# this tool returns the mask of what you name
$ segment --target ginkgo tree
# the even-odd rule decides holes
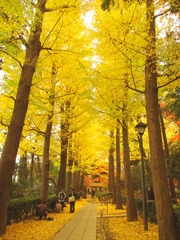
[[[163,3],[159,2],[156,6],[161,13],[154,16],[154,5],[153,1],[146,1],[146,5],[132,2],[117,4],[118,1],[103,1],[104,3],[103,7],[106,11],[107,19],[98,20],[96,26],[101,25],[103,30],[101,33],[102,39],[106,38],[105,42],[98,44],[97,40],[97,50],[106,46],[110,47],[104,50],[105,54],[110,53],[112,57],[115,51],[111,48],[116,48],[117,52],[123,54],[126,59],[127,64],[124,68],[129,77],[128,81],[126,85],[132,90],[134,89],[140,93],[145,93],[146,101],[146,109],[148,125],[151,160],[151,165],[155,195],[156,205],[160,235],[160,239],[168,238],[177,239],[177,230],[173,215],[171,202],[169,196],[166,171],[163,159],[159,119],[158,116],[158,88],[160,88],[179,79],[178,61],[167,67],[163,74],[160,70],[159,74],[156,67],[161,65],[156,60],[155,24],[156,17],[167,16],[168,12],[170,12],[170,8],[168,8],[163,11]],[[138,13],[138,8],[140,11],[145,13],[136,19],[136,13]],[[122,19],[114,20],[115,14],[122,15]],[[120,32],[121,28],[120,22],[128,19]],[[120,63],[118,66],[122,66],[122,57],[118,59]],[[126,18],[129,9],[132,9],[128,18]],[[167,211],[168,213],[168,218],[165,222],[161,220],[167,217]],[[137,70],[130,73],[128,69],[128,65],[131,70]],[[134,77],[138,72],[140,73],[139,77]],[[113,22],[109,28],[105,26]],[[107,17],[112,14],[111,20]],[[145,70],[145,82],[144,79],[144,68]],[[97,36],[99,33],[99,29],[98,27]],[[117,60],[115,66],[117,66],[118,62]],[[111,71],[108,77],[112,75]],[[106,57],[101,60],[105,61]],[[160,46],[158,44],[157,50]],[[133,22],[135,19],[138,21]],[[134,56],[132,54],[136,52]]]
[[[128,140],[135,136],[134,127],[139,119],[145,115],[145,99],[150,142],[151,164],[160,236],[160,240],[167,238],[177,239],[177,235],[168,190],[166,171],[163,161],[163,156],[158,115],[158,90],[170,83],[175,87],[179,78],[178,53],[175,58],[171,50],[178,46],[171,37],[166,41],[159,35],[155,43],[155,18],[168,17],[169,22],[173,23],[170,12],[177,12],[178,8],[174,9],[175,5],[171,3],[171,7],[164,10],[164,2],[158,1],[156,7],[159,12],[155,17],[153,1],[147,0],[147,4],[134,1],[127,2],[121,1],[81,1],[74,0],[69,1],[47,0],[22,1],[12,0],[5,3],[0,1],[1,13],[0,44],[1,62],[5,73],[0,96],[3,103],[1,110],[1,123],[3,130],[0,135],[4,146],[0,164],[0,206],[1,210],[0,223],[0,235],[6,232],[6,218],[11,182],[18,150],[25,162],[27,152],[31,153],[33,163],[34,153],[39,157],[43,155],[43,145],[46,140],[46,127],[49,127],[47,147],[44,146],[47,154],[44,158],[43,182],[46,192],[42,190],[41,197],[47,199],[47,194],[49,177],[49,163],[53,162],[54,166],[60,166],[59,179],[57,186],[58,190],[65,187],[66,174],[68,170],[68,191],[72,184],[79,189],[81,171],[83,176],[85,169],[89,173],[94,172],[94,166],[98,167],[98,159],[103,159],[105,163],[109,155],[114,166],[114,148],[111,144],[114,140],[112,133],[117,126],[117,122],[123,126],[123,133],[124,157],[126,164],[126,184],[130,179],[130,150],[131,144]],[[93,11],[96,21],[86,30],[80,17],[88,10]],[[128,219],[137,220],[132,189],[131,185],[127,192],[128,198],[132,197],[132,205],[128,204],[128,209],[133,208],[133,213]],[[166,51],[162,51],[161,41],[164,44]],[[177,34],[179,33],[173,24],[173,29]],[[9,106],[9,113],[5,110]],[[168,33],[172,30],[169,26]],[[111,131],[111,137],[107,136]],[[7,98],[10,104],[7,105]]]
[[[33,77],[36,67],[40,52],[43,48],[41,41],[41,36],[43,24],[45,13],[52,12],[53,10],[61,13],[64,10],[71,8],[75,8],[79,5],[78,1],[65,2],[65,0],[61,6],[57,1],[52,1],[40,0],[31,2],[27,1],[13,1],[6,3],[3,1],[0,2],[2,12],[5,17],[5,20],[9,26],[8,31],[11,35],[15,33],[16,38],[25,46],[24,57],[22,63],[18,60],[21,70],[21,74],[16,97],[13,113],[9,127],[1,158],[0,172],[1,172],[0,176],[1,196],[0,201],[2,209],[1,213],[0,224],[0,234],[2,235],[6,230],[6,217],[12,176],[14,169],[16,156],[20,140],[23,127],[28,105],[29,95]],[[12,17],[11,22],[9,21],[9,17]],[[10,54],[7,50],[6,54]]]

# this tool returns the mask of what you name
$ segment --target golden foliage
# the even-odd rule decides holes
[[[11,240],[15,239],[22,240],[32,240],[30,239],[37,240],[48,240],[53,239],[57,232],[59,232],[63,227],[87,202],[87,200],[83,199],[81,201],[77,201],[75,207],[75,213],[69,213],[69,203],[64,209],[63,213],[49,213],[47,217],[54,218],[54,220],[52,221],[43,220],[39,220],[39,217],[36,217],[22,221],[18,223],[15,223],[9,226],[7,226],[7,233],[1,237],[0,236],[0,240]]]
[[[126,217],[109,217],[111,218],[106,218],[104,219],[104,223],[106,235],[110,236],[112,240],[120,240],[118,239],[125,240],[133,240],[137,239],[144,240],[151,240],[149,239],[157,240],[159,239],[158,234],[158,226],[154,224],[150,223],[148,223],[148,230],[145,231],[143,225],[143,219],[139,217],[138,221],[134,222],[127,222],[127,221]],[[114,214],[126,212],[124,211],[126,210],[121,210],[115,209],[115,205],[113,204],[109,204],[108,207],[108,213],[111,214],[116,213]],[[106,213],[106,207],[105,205],[99,207],[98,211],[102,209],[104,210],[104,213]]]

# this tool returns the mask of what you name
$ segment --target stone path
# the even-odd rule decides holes
[[[87,204],[78,212],[77,213],[62,229],[53,239],[54,240],[96,240],[96,232],[97,212],[97,206],[99,206],[95,203],[90,203],[88,204]]]

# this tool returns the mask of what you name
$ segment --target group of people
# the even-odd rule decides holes
[[[62,189],[57,196],[57,200],[56,198],[55,201],[52,202],[50,208],[51,208],[51,212],[58,213],[63,212],[64,207],[66,206],[67,202],[66,194],[63,189]],[[44,215],[44,220],[45,218],[46,220],[48,211],[46,202],[42,202],[42,203],[38,205],[37,210],[37,216],[39,216],[40,221]],[[75,203],[76,197],[77,197],[74,189],[72,189],[72,190],[68,196],[68,200],[70,204],[70,213],[73,213],[75,210]]]

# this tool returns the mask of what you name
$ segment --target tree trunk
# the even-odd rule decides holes
[[[52,127],[53,124],[52,119],[54,114],[54,110],[55,92],[55,85],[56,67],[54,63],[53,64],[52,68],[51,81],[51,86],[49,98],[50,100],[50,107],[51,109],[49,110],[50,114],[48,115],[48,119],[46,129],[44,142],[43,155],[43,165],[42,180],[41,187],[40,198],[41,202],[46,202],[48,197],[49,179],[49,174],[50,162],[49,158],[50,144],[51,135]]]
[[[68,170],[67,175],[68,173],[67,182],[67,193],[71,193],[70,192],[72,188],[72,171],[73,163],[73,159],[69,159],[68,164]]]
[[[46,129],[44,143],[43,154],[43,158],[42,175],[42,181],[41,185],[40,198],[41,202],[46,201],[47,201],[48,196],[49,180],[49,174],[50,162],[49,158],[50,142],[51,137],[52,123],[52,115],[50,116],[48,116],[47,126]]]
[[[27,173],[28,175],[27,168],[27,151],[22,154],[24,155],[20,157],[19,169],[18,176],[19,174],[19,178],[18,181],[22,181],[22,182],[27,180]]]
[[[68,161],[68,165],[67,180],[67,194],[69,194],[72,189],[72,173],[73,163],[73,159],[72,144],[72,132],[69,137],[69,148]]]
[[[78,192],[80,192],[80,170],[79,169],[77,173],[77,177],[76,190]]]
[[[37,156],[37,160],[38,170],[38,175],[41,179],[41,174],[42,176],[41,171],[41,165],[39,156]]]
[[[125,183],[126,197],[127,215],[127,221],[137,221],[137,212],[136,205],[134,197],[134,193],[133,189],[131,173],[130,168],[130,157],[129,152],[128,133],[128,126],[125,120],[123,118],[122,122],[123,126],[123,155],[125,175]]]
[[[109,150],[109,191],[113,192],[112,193],[113,201],[114,204],[116,201],[116,188],[115,183],[114,168],[114,150],[115,152],[114,145],[114,130],[111,130],[110,133],[110,140],[111,144]]]
[[[34,153],[32,153],[31,156],[31,170],[30,175],[31,181],[33,177],[34,163]]]
[[[70,102],[66,102],[65,106],[63,105],[62,104],[61,111],[62,115],[61,128],[61,160],[59,176],[58,183],[58,194],[62,189],[65,190],[66,179],[66,175],[67,157],[68,140],[69,130],[69,126],[68,115],[70,106]],[[66,106],[66,110],[65,108]]]
[[[120,182],[121,176],[121,169],[120,152],[120,130],[119,123],[117,123],[118,125],[116,128],[116,170],[117,168],[116,173],[116,208],[119,209],[123,209],[121,199],[121,186]]]
[[[145,85],[146,107],[149,138],[150,149],[152,177],[155,197],[155,201],[159,231],[159,240],[179,240],[178,233],[175,218],[173,214],[172,205],[169,193],[167,177],[164,158],[163,154],[162,141],[160,127],[159,117],[158,94],[157,84],[156,63],[155,35],[154,1],[152,0],[146,0],[147,13],[146,17],[147,19],[148,31],[146,52]]]
[[[16,100],[12,116],[3,150],[0,163],[0,213],[0,236],[6,233],[7,215],[8,202],[9,200],[12,177],[15,166],[16,157],[24,124],[24,122],[28,106],[29,100],[30,89],[32,84],[32,81],[36,66],[39,56],[41,48],[40,37],[42,30],[42,26],[45,8],[46,0],[39,0],[37,4],[38,8],[35,14],[35,18],[36,20],[33,24],[30,34],[28,44],[26,48],[25,60],[22,69],[21,75],[17,92]]]
[[[77,169],[76,168],[78,165],[77,161],[74,161],[74,167],[75,167],[73,175],[73,188],[76,189],[77,187]]]
[[[164,123],[162,112],[159,104],[159,113],[161,125],[163,139],[164,141],[164,145],[166,158],[167,166],[168,167],[170,163],[169,158],[170,158],[169,154],[169,150],[167,141],[166,132],[165,128]],[[177,200],[176,196],[175,189],[173,181],[173,177],[171,176],[167,177],[169,178],[169,183],[171,195],[171,198],[174,203],[177,204]]]
[[[82,190],[83,192],[84,187],[83,189],[84,185],[84,174],[85,176],[84,171],[85,170],[81,171],[81,175],[80,186],[80,190]]]

